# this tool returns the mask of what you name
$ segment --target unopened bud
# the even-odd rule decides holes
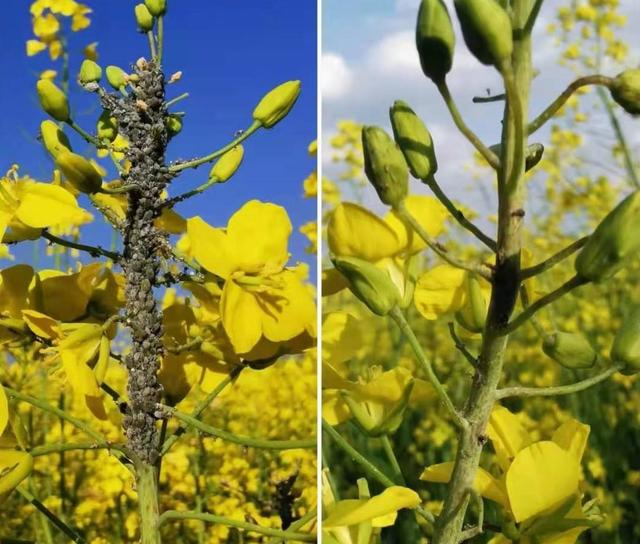
[[[165,122],[169,136],[171,137],[175,136],[181,132],[183,127],[183,122],[181,116],[172,114],[166,117]]]
[[[621,327],[617,333],[611,351],[610,356],[613,362],[624,365],[621,371],[624,374],[631,375],[640,372],[640,304],[631,309],[629,313],[624,319]]]
[[[423,180],[431,178],[436,172],[438,167],[433,143],[430,133],[422,121],[409,106],[408,104],[402,101],[395,101],[390,110],[390,118],[395,140],[403,154],[410,171],[414,177]]]
[[[79,80],[81,84],[85,85],[91,83],[96,83],[100,82],[102,75],[102,70],[100,66],[95,62],[89,59],[85,59],[82,64],[79,75]]]
[[[164,15],[166,12],[166,0],[145,0],[144,2],[146,7],[153,16],[158,17]]]
[[[298,80],[293,80],[284,83],[276,87],[267,93],[260,101],[253,112],[253,116],[254,120],[260,122],[264,128],[271,128],[286,116],[295,103],[299,95],[302,83]]]
[[[90,194],[98,192],[102,186],[102,177],[90,161],[80,155],[70,152],[61,152],[56,158],[56,163],[66,178],[78,191]]]
[[[125,87],[127,83],[127,74],[120,68],[116,66],[111,65],[106,68],[106,76],[109,83],[114,89],[119,90]]]
[[[134,9],[137,25],[142,32],[148,32],[152,30],[154,25],[154,20],[153,16],[150,12],[146,5],[142,4],[137,4]]]
[[[117,123],[117,119],[112,115],[110,111],[105,109],[102,113],[97,122],[97,135],[100,140],[105,140],[112,142],[115,140],[118,134]]]
[[[549,335],[544,338],[542,348],[544,353],[563,367],[570,369],[584,369],[593,367],[597,363],[598,356],[590,342],[580,334],[560,331]]]
[[[68,101],[64,92],[49,79],[42,79],[37,82],[37,92],[41,106],[46,113],[56,120],[61,122],[65,122],[70,120]]]
[[[451,70],[455,45],[455,36],[447,7],[442,0],[422,0],[418,13],[416,28],[416,45],[422,69],[425,75],[437,83],[443,81],[447,73]]]
[[[610,88],[611,96],[624,110],[633,115],[640,115],[640,69],[629,69],[619,74],[614,80]]]
[[[215,179],[219,182],[226,182],[235,174],[242,162],[244,154],[244,150],[241,145],[237,145],[222,155],[212,168],[209,174],[209,179]]]
[[[41,123],[41,134],[43,143],[46,149],[54,159],[63,151],[71,151],[71,146],[67,137],[57,124],[50,120],[46,120]]]

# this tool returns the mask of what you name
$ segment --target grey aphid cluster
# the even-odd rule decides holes
[[[102,104],[117,119],[119,132],[130,141],[125,157],[132,163],[129,171],[122,175],[123,184],[137,187],[128,194],[128,211],[123,233],[124,243],[124,258],[122,263],[126,278],[126,321],[131,333],[131,350],[124,360],[129,373],[128,382],[129,409],[125,417],[124,424],[130,449],[141,461],[154,464],[159,454],[156,407],[161,398],[162,388],[158,381],[159,364],[163,355],[162,332],[162,319],[153,290],[157,285],[162,253],[167,244],[165,235],[155,227],[154,220],[159,214],[161,194],[171,177],[164,160],[168,137],[165,125],[166,109],[164,105],[164,77],[160,68],[153,62],[139,61],[135,69],[137,77],[132,94],[126,97],[103,93]]]

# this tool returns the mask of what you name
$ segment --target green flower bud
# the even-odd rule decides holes
[[[478,278],[472,274],[467,274],[465,282],[467,301],[465,305],[455,316],[459,324],[469,331],[474,333],[478,333],[484,330],[487,312],[487,304]]]
[[[335,267],[346,279],[353,294],[358,298],[375,314],[381,316],[387,315],[400,301],[400,294],[387,272],[364,260],[352,257],[334,257],[333,262]]]
[[[178,134],[182,131],[183,125],[182,117],[178,115],[170,115],[165,119],[165,123],[170,137],[176,136]]]
[[[102,75],[102,70],[100,66],[95,62],[89,59],[85,59],[82,64],[79,75],[79,80],[81,84],[85,85],[89,83],[96,83],[100,82]]]
[[[633,115],[640,115],[640,69],[630,69],[621,73],[614,79],[610,90],[612,98],[626,111]]]
[[[529,144],[526,150],[525,161],[525,170],[527,172],[536,166],[540,161],[544,153],[544,145],[540,143]],[[489,148],[497,157],[501,157],[502,151],[502,144],[494,144]]]
[[[146,5],[142,4],[137,4],[134,9],[137,25],[142,32],[148,32],[152,30],[154,25],[154,20],[153,16],[150,12]]]
[[[71,146],[67,137],[57,124],[50,120],[46,120],[41,123],[41,135],[43,143],[46,149],[54,159],[63,151],[71,151]]]
[[[37,92],[41,106],[46,113],[56,120],[61,122],[65,122],[70,120],[69,108],[67,98],[64,92],[50,80],[46,79],[42,79],[37,82]]]
[[[366,175],[378,194],[381,201],[386,204],[394,207],[401,203],[408,194],[408,169],[407,164],[402,153],[391,137],[381,128],[372,126],[362,128],[362,140],[364,159],[364,167]]]
[[[509,15],[496,0],[455,0],[455,7],[460,22],[464,40],[469,50],[482,64],[494,66],[501,71],[506,62],[510,59],[513,49],[512,27]]]
[[[587,280],[598,282],[611,278],[624,266],[628,258],[636,254],[640,249],[640,191],[636,191],[627,197],[608,214],[597,227],[577,257],[575,263],[575,269],[578,275]]]
[[[226,182],[233,176],[241,164],[244,154],[244,150],[241,145],[237,145],[222,155],[212,168],[209,174],[209,179],[215,179],[219,182]]]
[[[125,87],[127,83],[127,74],[120,68],[116,66],[111,65],[106,68],[106,76],[109,83],[114,89],[119,90]]]
[[[301,82],[298,80],[293,80],[284,83],[276,87],[267,93],[260,101],[253,112],[253,119],[261,123],[264,128],[271,128],[274,126],[287,115],[295,103],[299,95],[301,88]]]
[[[549,335],[544,338],[542,348],[544,353],[563,367],[570,369],[584,369],[593,367],[597,363],[598,356],[591,344],[585,337],[577,333],[563,332],[556,332]]]
[[[451,70],[455,46],[455,36],[447,7],[442,0],[422,0],[418,14],[416,29],[416,44],[422,69],[425,75],[437,83],[444,81],[446,74]]]
[[[395,140],[403,154],[410,171],[414,177],[423,180],[431,178],[437,172],[437,162],[433,143],[430,133],[422,121],[409,106],[408,104],[402,101],[395,101],[390,110],[390,118]]]
[[[404,291],[400,305],[401,309],[406,309],[413,303],[414,299],[415,287],[422,271],[422,265],[419,253],[415,254],[408,257],[405,262],[404,271]]]
[[[610,357],[614,363],[621,363],[625,365],[621,371],[623,374],[630,375],[640,372],[640,305],[633,307],[622,323],[621,327],[617,333],[610,353]]]
[[[102,186],[102,177],[90,161],[80,155],[70,152],[61,152],[56,158],[56,163],[66,178],[78,191],[90,194],[98,192]]]
[[[166,12],[167,7],[166,6],[166,0],[144,0],[144,3],[149,12],[154,16],[157,17],[164,15]]]
[[[105,140],[112,142],[115,140],[118,134],[117,121],[115,117],[111,115],[111,111],[104,109],[97,122],[97,135],[100,140]]]

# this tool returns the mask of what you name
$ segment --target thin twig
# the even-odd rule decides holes
[[[70,241],[52,234],[48,230],[44,229],[41,232],[41,236],[51,242],[59,245],[86,252],[95,258],[99,256],[103,256],[108,258],[115,262],[119,262],[123,257],[118,253],[107,250],[99,246],[92,246]]]
[[[523,281],[547,271],[564,260],[583,247],[589,239],[589,236],[585,236],[573,242],[555,254],[544,261],[530,267],[526,268],[521,271],[521,280]]]
[[[466,346],[462,341],[455,330],[455,326],[453,322],[449,322],[448,325],[450,335],[454,343],[455,348],[461,352],[461,353],[474,369],[477,367],[477,358],[468,350]]]

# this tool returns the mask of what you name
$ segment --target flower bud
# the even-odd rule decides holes
[[[137,4],[134,9],[137,25],[142,32],[148,32],[152,30],[154,25],[154,20],[153,16],[145,4]]]
[[[144,3],[150,14],[156,17],[163,16],[166,12],[166,0],[144,0]]]
[[[366,261],[353,257],[334,257],[333,262],[335,267],[347,280],[350,289],[356,297],[360,299],[374,314],[381,316],[387,315],[400,301],[400,294],[387,272]]]
[[[100,66],[95,62],[89,59],[85,59],[82,64],[79,75],[79,80],[81,84],[85,85],[91,83],[96,83],[100,82],[102,75],[102,70]]]
[[[598,356],[591,344],[585,337],[577,333],[563,332],[556,332],[549,335],[544,338],[542,348],[544,353],[563,367],[570,369],[584,369],[593,367],[597,363]]]
[[[170,137],[176,136],[178,134],[182,131],[183,125],[182,117],[178,115],[173,114],[168,116],[165,120],[165,124],[167,128],[168,133]]]
[[[41,106],[46,113],[56,120],[61,122],[65,122],[70,120],[69,108],[67,98],[64,92],[50,80],[46,79],[42,79],[37,82],[37,92]]]
[[[459,324],[472,333],[478,333],[484,330],[487,312],[487,302],[483,293],[482,288],[478,279],[474,274],[468,273],[465,280],[466,294],[467,301],[465,305],[455,316]]]
[[[219,182],[226,182],[233,176],[241,164],[244,154],[244,150],[241,145],[237,145],[222,155],[212,168],[209,174],[209,179],[215,179]]]
[[[105,140],[112,142],[115,140],[118,134],[117,123],[116,119],[108,109],[104,109],[97,122],[97,135],[100,140]]]
[[[90,161],[80,155],[70,152],[63,152],[56,157],[56,163],[66,178],[78,191],[89,194],[98,192],[102,186],[102,177]]]
[[[614,79],[610,89],[611,95],[615,102],[621,106],[624,110],[633,115],[640,115],[640,69],[630,69],[621,73]]]
[[[67,137],[57,124],[50,120],[46,120],[41,123],[41,135],[43,143],[46,149],[54,159],[63,151],[71,151],[71,146]]]
[[[469,50],[482,64],[494,66],[501,71],[506,62],[510,59],[513,49],[512,27],[509,15],[505,9],[495,0],[455,0],[455,7],[460,22],[464,40]]]
[[[368,126],[362,128],[362,140],[364,159],[364,167],[366,175],[378,194],[381,201],[386,204],[394,207],[401,203],[408,194],[408,171],[407,164],[402,153],[396,144],[383,129],[373,126]]]
[[[416,44],[422,69],[425,75],[437,83],[444,81],[446,74],[451,70],[455,45],[455,36],[447,7],[442,0],[422,0],[418,13],[416,29]]]
[[[640,305],[636,305],[630,312],[623,321],[621,327],[617,333],[610,353],[611,360],[615,363],[621,363],[625,365],[621,371],[623,374],[630,375],[640,372]]]
[[[636,254],[640,249],[640,191],[636,191],[627,197],[608,214],[596,228],[577,257],[575,263],[575,269],[578,275],[586,280],[598,282],[611,278],[624,266],[628,258]]]
[[[525,158],[525,170],[527,172],[536,166],[542,158],[544,153],[544,145],[540,143],[534,143],[527,146]],[[498,157],[501,157],[502,153],[502,144],[494,144],[488,148]]]
[[[271,128],[286,116],[295,103],[299,95],[302,83],[298,80],[293,80],[284,83],[276,87],[267,93],[260,101],[253,112],[253,116],[254,120],[260,122],[264,128]]]
[[[127,83],[127,74],[120,68],[116,66],[111,65],[106,68],[106,76],[109,83],[115,90],[119,90],[125,87]]]
[[[433,143],[430,133],[422,121],[409,106],[408,104],[402,101],[395,101],[390,110],[390,118],[395,140],[403,154],[410,171],[415,178],[424,180],[432,177],[437,172],[437,162]]]

